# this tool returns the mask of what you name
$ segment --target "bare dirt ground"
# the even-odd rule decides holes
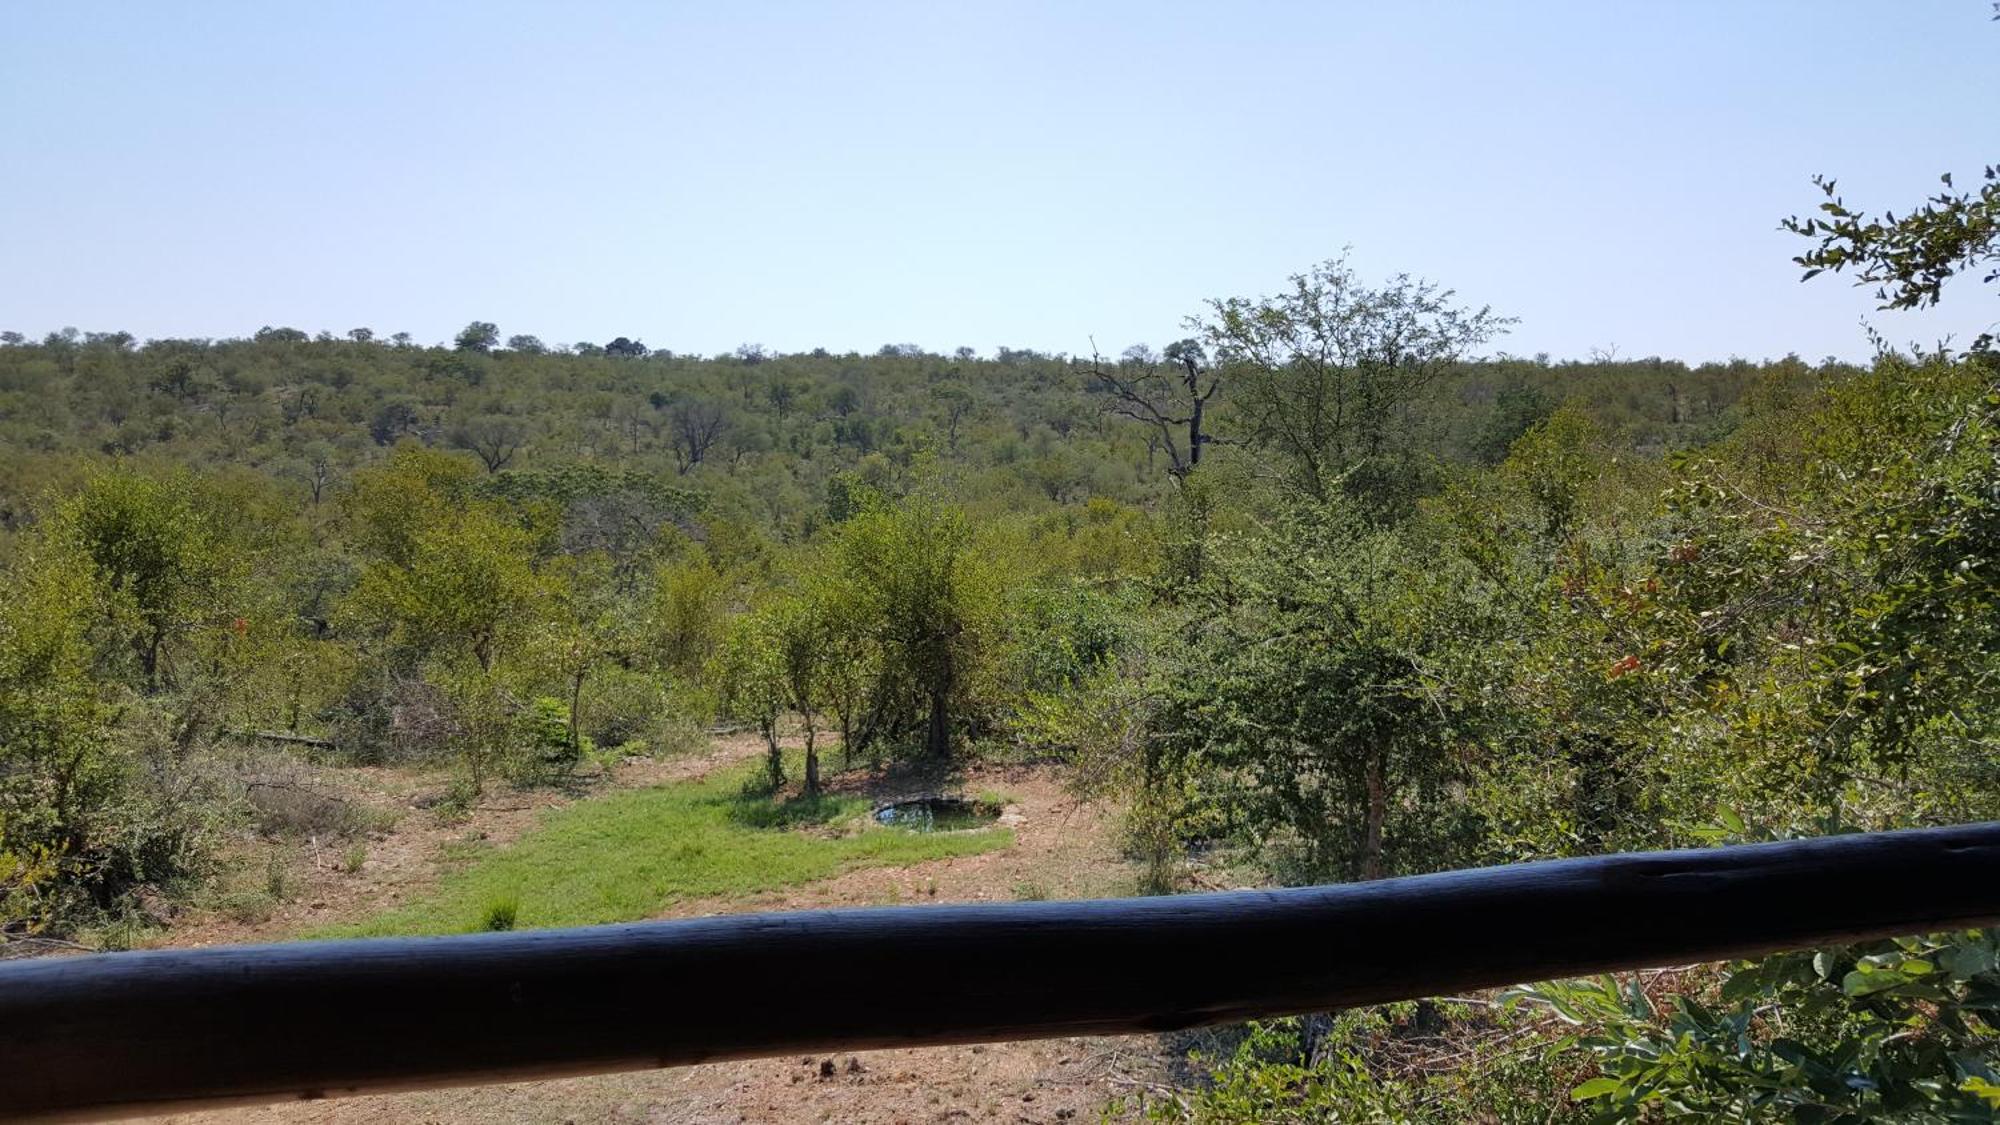
[[[303,848],[270,852],[267,840],[248,843],[244,850],[280,856],[289,886],[283,902],[250,914],[218,908],[189,911],[176,919],[162,939],[151,944],[184,947],[274,941],[381,912],[429,892],[450,867],[454,852],[475,846],[506,846],[531,829],[545,810],[570,804],[608,788],[639,788],[698,777],[763,753],[763,743],[753,734],[714,738],[705,752],[662,759],[637,758],[619,764],[595,787],[566,792],[553,789],[497,790],[470,809],[462,819],[441,816],[433,804],[448,784],[448,777],[382,768],[348,768],[324,771],[313,786],[394,816],[393,826],[360,843],[366,854],[356,870],[346,870],[346,845],[309,840]],[[257,864],[238,856],[253,882],[260,876]]]
[[[267,1125],[277,1123],[425,1125],[464,1122],[687,1122],[708,1125],[748,1122],[1055,1122],[1096,1120],[1109,1102],[1164,1083],[1170,1052],[1157,1036],[1113,1039],[1075,1039],[740,1061],[666,1070],[213,1111],[152,1119],[182,1125]],[[679,903],[662,917],[845,906],[1087,897],[1131,893],[1132,873],[1115,848],[1105,810],[1080,804],[1044,767],[992,766],[951,778],[849,772],[834,775],[828,784],[886,801],[948,790],[1003,796],[1016,843],[1004,850],[901,867],[859,869],[813,884],[760,895]],[[531,828],[539,810],[580,798],[544,793],[498,795],[460,824],[442,824],[426,810],[412,808],[394,828],[369,845],[368,859],[356,873],[311,866],[296,901],[261,921],[205,915],[175,926],[166,943],[178,946],[265,940],[391,907],[436,885],[453,843],[475,838],[502,847]],[[719,738],[703,756],[621,765],[607,783],[626,788],[694,777],[762,752],[754,737]],[[421,785],[385,772],[363,778],[381,800],[411,803]],[[920,998],[923,983],[884,981],[884,996],[894,1003],[900,989]]]

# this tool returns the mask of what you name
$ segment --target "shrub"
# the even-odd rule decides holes
[[[364,834],[378,827],[381,817],[373,809],[350,798],[325,791],[312,771],[281,754],[253,758],[241,771],[243,795],[257,830],[267,836],[346,838]]]
[[[668,710],[667,692],[656,677],[639,672],[613,667],[599,672],[586,683],[580,724],[585,737],[601,746],[619,746],[638,740],[651,744],[656,740],[656,732]]]
[[[594,749],[589,739],[572,730],[570,708],[564,701],[548,697],[539,697],[516,718],[516,726],[519,748],[514,772],[517,780],[533,783],[551,783],[567,777],[584,757]]]
[[[597,671],[584,687],[580,725],[586,740],[604,748],[623,748],[623,752],[663,757],[691,752],[707,746],[706,720],[717,708],[712,693],[695,684],[666,684],[656,675],[614,667]]]
[[[1581,1042],[1596,1058],[1600,1072],[1572,1088],[1570,1098],[1589,1104],[1598,1121],[1649,1121],[1664,1109],[1712,1120],[1985,1121],[2000,1109],[2000,1074],[1993,1055],[1995,997],[2000,995],[2000,931],[1969,931],[1770,956],[1733,965],[1724,974],[1718,991],[1698,998],[1691,989],[1660,1005],[1637,982],[1611,978],[1553,983],[1521,991],[1583,1026]]]
[[[291,873],[280,852],[274,851],[267,857],[264,892],[275,902],[289,901],[293,896]]]
[[[276,901],[267,892],[255,890],[244,890],[228,893],[217,903],[224,914],[240,924],[251,925],[260,924],[270,919]]]

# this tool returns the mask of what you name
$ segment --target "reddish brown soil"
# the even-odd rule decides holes
[[[461,817],[442,816],[435,803],[449,785],[449,776],[382,768],[323,769],[310,779],[311,787],[387,814],[394,821],[389,828],[355,843],[309,840],[302,844],[255,839],[240,840],[231,857],[239,871],[236,881],[254,889],[266,883],[269,858],[278,859],[289,887],[284,900],[249,913],[215,904],[183,912],[154,944],[182,947],[274,941],[385,910],[430,891],[450,865],[453,848],[471,844],[506,846],[533,827],[543,810],[569,804],[608,787],[635,788],[695,777],[762,753],[762,742],[751,735],[715,739],[704,753],[663,759],[631,759],[612,768],[606,776],[568,792],[551,789],[494,790]],[[366,853],[358,870],[346,871],[348,849],[358,844]]]
[[[1159,1087],[1169,1053],[1156,1037],[1077,1039],[755,1060],[655,1071],[213,1111],[154,1119],[191,1125],[501,1122],[1051,1122],[1096,1120],[1111,1100]],[[970,794],[1004,794],[1016,843],[999,851],[903,867],[855,870],[815,884],[762,895],[681,903],[662,916],[899,903],[916,904],[1131,893],[1132,871],[1116,852],[1104,810],[1080,804],[1042,767],[989,767],[952,779],[850,772],[830,782],[888,800],[949,787]],[[347,873],[330,863],[302,863],[304,886],[296,901],[259,922],[205,913],[173,927],[165,944],[187,945],[266,940],[378,910],[427,891],[444,871],[451,842],[477,838],[502,847],[532,827],[536,810],[580,798],[545,793],[496,795],[461,823],[443,824],[428,810],[411,808],[394,828],[372,843],[360,872]],[[706,756],[622,765],[606,783],[622,787],[692,777],[760,752],[754,738],[719,739]],[[386,772],[341,771],[352,791],[405,806],[434,783]],[[921,983],[884,981],[885,1002],[897,1002],[900,988],[920,997]]]

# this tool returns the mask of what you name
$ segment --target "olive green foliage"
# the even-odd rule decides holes
[[[1662,1120],[1852,1122],[1989,1121],[2000,1115],[2000,1029],[1994,1025],[2000,982],[1994,934],[1975,931],[1778,955],[1693,974],[1634,974],[1544,984],[1509,991],[1498,1002],[1404,1004],[1258,1026],[1237,1045],[1202,1059],[1211,1078],[1187,1097],[1147,1104],[1155,1119],[1234,1123],[1363,1121],[1646,1122]]]
[[[1857,285],[1873,285],[1884,309],[1919,308],[1937,304],[1946,280],[1966,271],[1990,268],[1983,280],[1989,284],[2000,278],[2000,165],[1988,165],[1983,172],[1983,183],[1977,191],[1958,191],[1949,172],[1940,178],[1944,189],[1898,218],[1892,211],[1876,218],[1850,208],[1838,194],[1835,182],[1822,176],[1814,180],[1825,196],[1817,216],[1787,218],[1783,225],[1787,231],[1815,240],[1814,249],[1793,259],[1805,269],[1805,281],[1824,271],[1842,272],[1852,267]]]
[[[1512,1123],[1539,1123],[1589,1119],[1567,1095],[1580,1066],[1558,1051],[1546,1050],[1556,1035],[1535,1011],[1449,1001],[1421,1001],[1250,1025],[1236,1041],[1213,1044],[1193,1054],[1206,1079],[1186,1093],[1132,1099],[1120,1107],[1143,1112],[1148,1119],[1242,1125],[1396,1121],[1451,1125],[1470,1120]]]
[[[686,558],[663,565],[658,571],[649,612],[650,639],[662,668],[683,681],[697,678],[719,649],[729,606],[730,584],[704,553],[692,553]]]
[[[1592,1053],[1601,1073],[1570,1090],[1596,1120],[1651,1120],[1658,1114],[1726,1121],[1986,1121],[2000,1115],[2000,949],[1994,933],[1976,931],[1769,957],[1729,967],[1706,996],[1683,992],[1660,1004],[1633,980],[1603,979],[1548,984],[1519,992],[1523,1000],[1547,1004],[1581,1032],[1565,1039]]]
[[[0,798],[0,852],[19,857],[71,856],[86,851],[98,831],[106,806],[120,787],[122,766],[108,742],[109,715],[90,676],[93,652],[89,630],[96,610],[91,571],[76,556],[63,557],[60,545],[44,541],[25,550],[20,576],[0,606],[0,743],[6,767]],[[30,867],[24,857],[16,870],[23,876]]]
[[[1149,720],[1133,739],[1165,763],[1183,839],[1212,837],[1219,821],[1285,878],[1368,877],[1452,865],[1713,842],[1718,839],[1944,823],[2000,816],[1994,734],[1994,498],[2000,491],[1995,365],[1980,354],[1913,361],[1885,355],[1867,372],[1816,373],[1780,366],[1748,397],[1733,433],[1663,463],[1633,458],[1597,420],[1569,405],[1525,429],[1490,473],[1460,472],[1392,524],[1294,500],[1277,502],[1253,536],[1207,536],[1200,579],[1174,588],[1179,626],[1155,644]],[[1461,1119],[1478,1112],[1508,1119],[1987,1120],[2000,1108],[1992,1078],[2000,1049],[1990,932],[1776,956],[1690,977],[1658,996],[1633,980],[1548,984],[1523,995],[1564,1022],[1513,1034],[1457,1019],[1451,1033],[1472,1038],[1445,1086],[1380,1036],[1218,1061],[1210,1087],[1165,1111],[1207,1120]],[[1506,1040],[1566,1075],[1537,1105],[1510,1101],[1533,1081],[1479,1045]]]
[[[933,499],[916,495],[899,500],[877,497],[774,568],[772,588],[733,624],[714,670],[728,710],[758,727],[768,746],[768,780],[773,787],[785,783],[779,731],[787,716],[796,723],[805,744],[805,792],[812,796],[819,789],[818,733],[827,724],[840,733],[845,757],[904,747],[941,759],[998,713],[1002,695],[1019,689],[1007,677],[1007,641],[1018,622],[1001,597],[997,572],[986,552],[995,545],[978,543],[961,510]]]
[[[56,524],[90,567],[107,596],[111,628],[122,635],[137,665],[136,679],[148,691],[174,679],[170,664],[203,625],[202,614],[213,607],[230,562],[209,513],[200,509],[186,476],[176,475],[158,479],[117,472],[98,475],[57,514]]]
[[[892,732],[921,721],[923,750],[936,758],[948,755],[990,690],[990,665],[1001,640],[997,573],[979,549],[965,516],[944,503],[916,496],[901,504],[875,506],[841,526],[833,550],[846,595],[860,601],[849,619],[865,622],[880,657],[880,680],[875,705]]]
[[[272,818],[248,792],[243,749],[448,771],[459,810],[496,784],[585,786],[614,757],[686,746],[710,725],[760,731],[765,760],[740,776],[574,803],[519,846],[475,861],[431,898],[369,923],[368,932],[438,932],[640,918],[678,897],[733,893],[996,845],[1004,832],[922,837],[868,830],[823,761],[838,740],[841,767],[909,758],[935,769],[983,752],[1042,755],[1119,811],[1148,891],[1207,881],[1364,879],[1491,862],[2000,816],[1993,631],[2000,620],[2000,375],[1989,358],[1883,356],[1870,366],[1480,357],[1507,321],[1424,280],[1367,284],[1336,259],[1268,297],[1221,299],[1163,354],[1130,348],[1116,366],[1026,351],[679,355],[629,339],[563,348],[476,321],[449,347],[270,328],[249,340],[155,341],[65,331],[0,352],[0,910],[9,924],[127,934],[134,900],[197,875],[218,828]],[[1608,1113],[1975,1113],[1992,1078],[1990,937],[1959,935],[1735,966],[1646,985],[1555,984],[1501,1008],[1468,999],[1275,1024],[1204,1063],[1211,1081],[1152,1108],[1210,1120],[1558,1119]],[[1972,199],[1931,216],[1961,250],[1891,264],[1964,263],[1979,231]],[[1867,226],[1815,235],[1867,242]]]
[[[181,475],[157,480],[115,471],[96,474],[21,543],[0,604],[0,852],[9,875],[0,881],[0,901],[9,918],[38,924],[85,909],[110,909],[131,887],[170,880],[190,871],[212,826],[203,803],[208,780],[198,767],[167,776],[159,768],[184,756],[225,711],[230,683],[256,651],[244,603],[232,597],[234,573],[206,495]]]
[[[1454,865],[1468,856],[1462,843],[1469,811],[1447,796],[1465,782],[1454,713],[1460,706],[1427,683],[1428,647],[1443,639],[1425,635],[1424,606],[1406,602],[1422,561],[1410,555],[1398,536],[1374,531],[1341,501],[1328,505],[1302,501],[1250,539],[1217,543],[1204,582],[1181,598],[1185,619],[1168,660],[1155,721],[1164,754],[1178,775],[1201,778],[1230,821],[1244,825],[1268,858],[1301,881],[1364,878]]]
[[[1433,387],[1462,359],[1513,322],[1486,309],[1459,308],[1451,291],[1403,275],[1378,288],[1365,284],[1343,260],[1335,259],[1291,278],[1288,286],[1272,297],[1213,300],[1208,319],[1197,321],[1230,389],[1233,427],[1265,453],[1264,459],[1285,487],[1322,502],[1343,494],[1385,511],[1408,502],[1411,487],[1422,481],[1412,465],[1422,448],[1408,438]]]

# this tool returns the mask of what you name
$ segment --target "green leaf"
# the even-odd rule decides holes
[[[1953,978],[1960,980],[1968,980],[1975,976],[1993,971],[1995,967],[1992,950],[1981,941],[1964,941],[1947,947],[1938,954],[1938,961]]]
[[[1623,1090],[1623,1085],[1618,1079],[1607,1077],[1598,1077],[1587,1081],[1576,1087],[1571,1092],[1572,1100],[1583,1101],[1617,1094]]]
[[[1898,973],[1863,967],[1846,974],[1842,981],[1842,990],[1847,996],[1859,998],[1890,990],[1906,983],[1906,978]]]

